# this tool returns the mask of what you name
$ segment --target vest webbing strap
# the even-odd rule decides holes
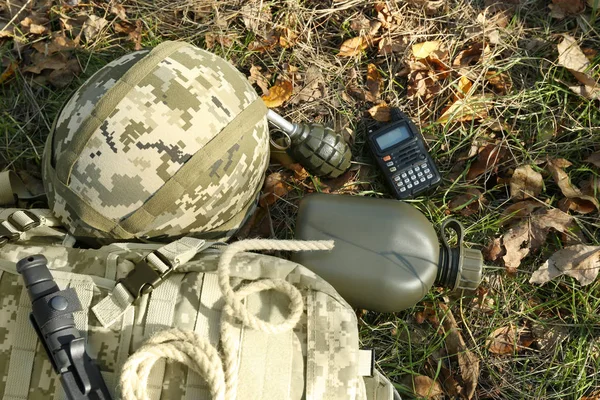
[[[187,237],[185,237],[159,248],[148,255],[145,260],[157,273],[162,274],[165,268],[174,269],[188,261],[204,248],[208,247],[212,243],[208,243],[204,240]],[[120,318],[136,299],[135,294],[128,291],[127,286],[124,282],[119,282],[109,295],[96,304],[92,309],[99,321],[105,328],[110,326]],[[171,265],[165,265],[162,260],[166,260]],[[127,276],[123,281],[128,280]],[[156,253],[161,256],[156,257]],[[135,269],[131,273],[136,273]],[[159,283],[161,286],[164,281]]]
[[[30,323],[29,316],[32,310],[31,301],[28,294],[27,288],[23,286],[20,296],[17,314],[14,336],[15,342],[12,344],[8,371],[4,396],[3,400],[25,400],[28,398],[38,338]]]
[[[152,292],[149,301],[144,328],[144,339],[147,340],[155,333],[162,330],[170,329],[173,325],[174,313],[180,287],[185,274],[176,274],[171,276]],[[154,365],[148,379],[148,393],[151,400],[161,400],[162,384],[164,380],[166,361],[161,359]]]

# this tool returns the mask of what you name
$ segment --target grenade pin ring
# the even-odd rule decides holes
[[[278,150],[282,150],[283,151],[287,150],[291,147],[292,143],[292,141],[288,133],[278,128],[274,128],[272,129],[273,133],[280,133],[283,135],[284,143],[283,145],[278,143],[273,139],[273,135],[271,133],[270,140],[270,144],[275,148]]]

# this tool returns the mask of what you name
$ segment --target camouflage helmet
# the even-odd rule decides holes
[[[44,151],[43,174],[51,208],[74,236],[118,240],[169,238],[188,235],[212,238],[226,237],[239,226],[254,207],[268,162],[269,146],[265,105],[243,75],[222,58],[183,42],[164,42],[151,51],[143,50],[121,57],[99,70],[76,91],[58,115]]]

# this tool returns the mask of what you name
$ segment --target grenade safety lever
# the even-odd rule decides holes
[[[320,176],[335,178],[342,174],[349,168],[352,155],[349,147],[341,135],[338,134],[332,129],[316,123],[305,124],[307,123],[298,124],[292,123],[270,109],[267,114],[268,121],[285,133],[289,138],[289,146],[286,152],[313,174]]]

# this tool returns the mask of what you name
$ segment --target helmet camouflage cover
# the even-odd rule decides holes
[[[225,237],[238,227],[253,208],[263,180],[269,157],[268,130],[265,105],[243,75],[222,58],[183,42],[164,42],[151,51],[145,50],[132,53],[109,63],[84,83],[64,106],[46,143],[43,164],[43,176],[51,208],[74,236],[112,239],[157,239],[191,234],[211,238]]]

